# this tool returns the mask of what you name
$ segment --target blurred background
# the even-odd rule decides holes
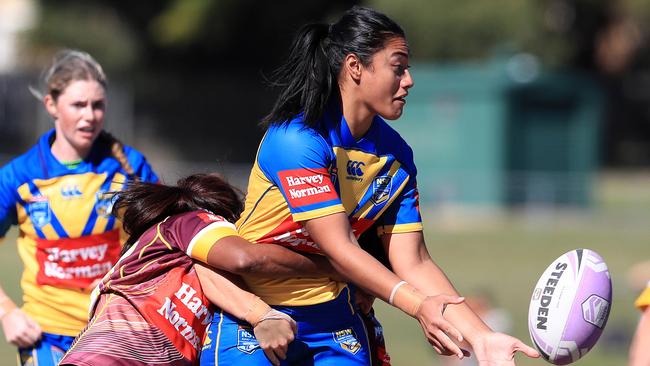
[[[275,96],[263,80],[283,59],[296,28],[309,21],[331,22],[353,4],[368,5],[386,13],[405,28],[412,52],[412,71],[415,81],[403,117],[392,124],[414,148],[429,250],[462,293],[473,298],[475,306],[500,327],[530,343],[525,322],[532,288],[545,267],[560,254],[580,246],[597,250],[609,264],[615,291],[610,319],[600,342],[578,365],[624,365],[629,343],[639,315],[631,303],[650,277],[650,209],[650,4],[648,0],[367,0],[256,1],[250,0],[148,0],[121,2],[106,0],[0,0],[0,164],[26,151],[52,124],[39,101],[29,94],[28,86],[40,86],[39,75],[56,50],[79,47],[95,56],[109,75],[109,103],[106,129],[144,153],[165,183],[194,171],[221,171],[243,189],[263,130],[256,125],[270,108]],[[423,339],[416,322],[382,304],[378,304],[394,365],[444,365]],[[14,243],[16,232],[12,230],[0,248],[0,279],[14,299],[20,299],[19,280],[20,271]],[[13,349],[0,341],[0,363],[15,359]],[[521,360],[520,365],[544,365],[544,361]]]

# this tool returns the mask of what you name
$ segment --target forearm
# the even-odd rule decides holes
[[[430,258],[424,258],[417,263],[413,263],[406,268],[400,266],[394,267],[396,274],[425,294],[429,296],[443,294],[459,296],[458,292],[444,273]],[[462,333],[469,343],[473,343],[476,337],[489,331],[489,328],[465,303],[447,306],[444,314],[446,319]]]
[[[395,285],[402,280],[364,250],[359,247],[349,227],[347,219],[344,215],[332,215],[307,222],[305,225],[311,236],[328,258],[336,271],[343,274],[352,282],[370,294],[388,302],[391,292]]]
[[[249,267],[242,274],[247,274],[270,275],[278,277],[319,276],[335,276],[335,270],[327,258],[321,255],[299,253],[281,246],[272,244],[257,244],[251,246],[248,250],[255,259]]]
[[[631,345],[629,359],[629,366],[633,366],[650,365],[650,347],[647,346],[650,344],[650,307],[646,309],[641,317]]]
[[[245,317],[250,308],[249,304],[257,297],[255,295],[245,290],[245,285],[239,276],[215,269],[210,268],[200,264],[195,264],[195,269],[197,273],[204,293],[211,303],[228,313],[240,319],[245,320]]]
[[[1,286],[0,287],[0,320],[4,318],[5,314],[6,315],[14,309],[16,308],[15,302],[9,297]]]
[[[222,239],[209,251],[207,258],[207,263],[212,266],[229,272],[242,275],[249,274],[278,277],[317,276],[329,276],[333,270],[327,259],[321,256],[300,254],[284,247],[272,244],[253,244],[237,236],[230,236]]]

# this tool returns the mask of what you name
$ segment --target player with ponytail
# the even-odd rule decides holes
[[[24,267],[21,283],[23,296],[21,309],[0,287],[0,318],[4,334],[8,342],[18,347],[20,364],[39,365],[55,365],[87,322],[87,310],[92,288],[115,263],[121,250],[121,224],[110,214],[112,203],[106,193],[121,190],[128,181],[157,182],[157,177],[141,153],[125,145],[103,130],[107,101],[106,97],[107,79],[101,66],[87,53],[75,50],[66,50],[57,54],[43,75],[44,91],[29,89],[41,99],[54,122],[54,128],[42,136],[35,146],[0,169],[0,239],[13,224],[19,228],[18,251]]]
[[[280,90],[275,104],[263,123],[267,128],[251,172],[244,212],[237,224],[240,236],[259,244],[282,244],[297,250],[322,254],[330,260],[335,269],[364,291],[400,309],[419,322],[428,341],[438,353],[463,357],[463,352],[456,343],[468,341],[481,365],[513,365],[514,354],[519,350],[532,357],[539,357],[538,353],[515,338],[491,330],[465,304],[445,275],[432,260],[425,247],[416,180],[417,173],[411,148],[385,120],[395,120],[401,116],[409,89],[414,85],[409,69],[410,51],[402,28],[385,15],[368,8],[354,6],[333,24],[309,24],[299,30],[286,61],[273,76],[272,81]],[[372,360],[368,336],[358,309],[354,308],[355,287],[328,277],[300,276],[289,280],[248,274],[244,279],[251,290],[277,309],[291,315],[299,324],[295,343],[305,347],[290,347],[288,356],[297,364],[324,365],[368,365],[376,362],[387,364],[390,359]],[[221,313],[212,324],[209,337],[218,348],[202,356],[202,364],[266,364],[256,353],[241,352],[237,346],[238,320]],[[357,238],[374,226],[393,271],[388,269],[358,245]]]

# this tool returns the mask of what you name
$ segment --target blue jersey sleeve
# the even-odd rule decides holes
[[[257,163],[264,174],[281,192],[295,221],[302,221],[324,216],[337,212],[345,212],[343,206],[330,176],[330,168],[334,159],[332,150],[323,138],[317,132],[298,123],[293,122],[285,125],[270,127],[261,144],[257,159]]]
[[[16,195],[12,184],[14,180],[13,167],[10,163],[4,167],[0,169],[0,238],[3,238],[11,226],[17,224],[16,201]]]
[[[423,231],[422,221],[419,206],[419,196],[415,177],[413,176],[409,181],[403,191],[383,214],[379,221],[378,230],[379,236],[388,233],[399,233],[419,231]]]

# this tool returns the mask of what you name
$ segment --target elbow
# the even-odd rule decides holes
[[[255,271],[255,270],[259,265],[259,258],[247,251],[243,251],[238,254],[233,262],[231,267],[228,271],[240,275],[245,274],[249,274]]]

